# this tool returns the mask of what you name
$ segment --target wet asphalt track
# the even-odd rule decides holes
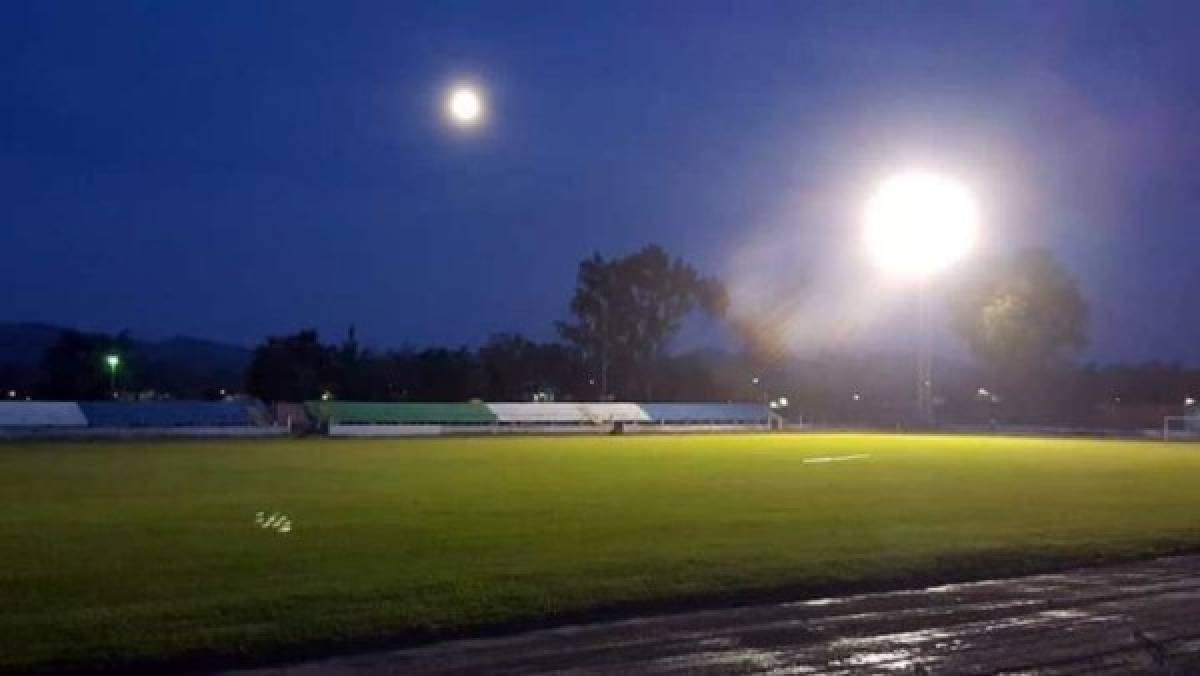
[[[624,674],[635,673],[909,674],[1038,673],[1053,674],[1200,673],[1200,556],[1178,556],[1153,561],[1027,577],[931,587],[922,589],[684,613],[537,631],[509,637],[445,642],[419,648],[348,656],[253,672],[261,674],[390,673],[433,674],[516,674],[559,672]]]

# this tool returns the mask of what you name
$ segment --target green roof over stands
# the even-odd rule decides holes
[[[309,408],[320,412],[320,417],[327,420],[332,424],[484,424],[493,423],[498,419],[488,407],[480,403],[372,403],[326,401],[309,403]]]

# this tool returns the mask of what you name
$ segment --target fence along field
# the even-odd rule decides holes
[[[398,644],[499,624],[567,616],[599,608],[668,608],[683,598],[732,599],[783,588],[791,598],[866,585],[904,585],[919,580],[1012,573],[1067,562],[1154,554],[1199,544],[1200,454],[1192,444],[993,437],[989,436],[763,435],[524,437],[393,440],[264,440],[10,443],[0,446],[0,600],[0,669],[52,668],[73,664],[242,664],[371,645]]]

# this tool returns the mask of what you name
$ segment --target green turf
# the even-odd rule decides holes
[[[452,439],[420,441],[301,441],[14,444],[0,446],[0,669],[87,663],[123,664],[198,655],[250,660],[298,655],[315,645],[326,648],[631,603],[749,590],[877,581],[974,562],[981,571],[997,560],[1035,565],[1058,556],[1125,556],[1158,552],[1175,545],[1200,544],[1200,446],[1116,441],[846,435]],[[295,528],[287,535],[261,529],[253,521],[259,510],[286,512]],[[866,459],[824,464],[803,463],[807,457],[870,453]]]

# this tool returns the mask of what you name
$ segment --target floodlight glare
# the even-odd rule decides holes
[[[892,176],[883,182],[867,204],[865,238],[869,250],[880,266],[890,272],[911,277],[926,277],[941,270],[965,256],[977,238],[979,215],[976,203],[969,190],[957,180],[929,172],[911,171]]]
[[[105,357],[106,362],[110,369],[116,369],[120,362],[119,356],[114,354],[110,354]]]

